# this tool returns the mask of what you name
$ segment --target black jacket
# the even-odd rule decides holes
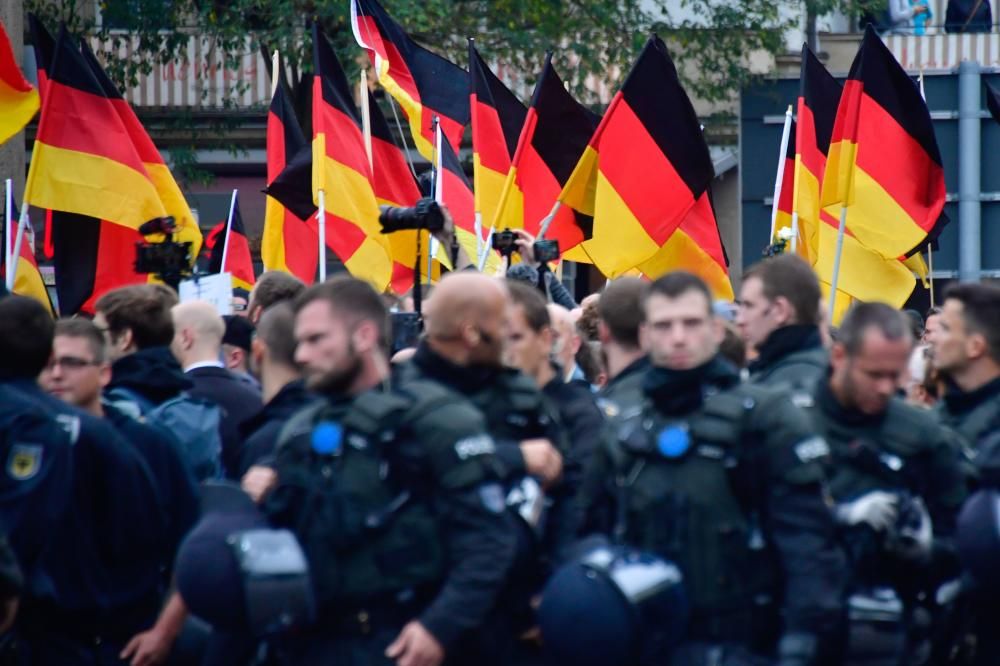
[[[315,401],[317,397],[306,389],[303,381],[297,380],[285,385],[253,416],[241,424],[240,431],[244,443],[240,471],[240,477],[252,466],[270,458],[275,450],[279,435],[288,418],[305,406]]]
[[[220,434],[222,442],[222,462],[226,477],[237,478],[243,453],[243,442],[239,428],[240,424],[253,416],[262,406],[261,396],[227,369],[219,367],[198,367],[186,373],[193,384],[190,395],[213,402],[219,406],[222,413],[220,425]]]
[[[176,396],[182,391],[192,389],[192,382],[183,372],[179,364],[168,347],[153,347],[138,351],[115,361],[112,366],[112,379],[104,391],[108,392],[120,387],[133,391],[156,405],[160,404]]]
[[[758,358],[749,364],[750,378],[753,383],[776,387],[781,386],[794,389],[801,388],[811,389],[825,375],[828,359],[826,351],[823,347],[819,331],[816,326],[790,325],[779,328],[772,332],[760,347]]]

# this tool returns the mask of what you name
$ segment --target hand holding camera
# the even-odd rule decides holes
[[[533,235],[522,229],[504,229],[503,231],[495,232],[493,236],[492,248],[500,252],[503,257],[508,258],[516,251],[525,263],[535,266],[557,260],[560,255],[558,240],[535,240]]]

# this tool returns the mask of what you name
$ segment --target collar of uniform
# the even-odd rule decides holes
[[[612,386],[622,381],[630,376],[644,372],[652,367],[648,356],[642,356],[628,365],[614,377],[607,382],[606,387]]]
[[[955,384],[947,379],[947,387],[943,399],[949,412],[953,414],[964,414],[974,409],[984,402],[1000,394],[1000,376],[972,391],[964,392]]]
[[[417,349],[412,360],[423,372],[432,378],[462,393],[469,393],[477,391],[484,385],[492,381],[499,373],[501,369],[496,367],[479,365],[461,366],[454,363],[433,351],[426,342],[421,342]]]
[[[739,383],[739,371],[717,354],[708,362],[698,367],[686,370],[676,370],[653,366],[644,377],[643,388],[645,394],[651,398],[657,410],[667,414],[685,414],[696,410],[701,406],[706,395],[714,391],[725,390]]]
[[[792,353],[821,347],[822,343],[818,327],[814,325],[799,325],[795,324],[781,327],[773,331],[760,346],[758,350],[758,356],[747,368],[752,372],[758,372],[772,365],[782,358]]]
[[[867,414],[858,410],[846,407],[840,403],[830,386],[829,373],[825,380],[818,382],[816,393],[816,405],[829,416],[832,422],[839,423],[854,427],[878,427],[884,418],[885,412],[875,415]]]
[[[220,361],[216,360],[210,360],[206,361],[201,361],[193,363],[183,368],[184,373],[188,373],[194,370],[202,368],[225,368],[224,364]]]

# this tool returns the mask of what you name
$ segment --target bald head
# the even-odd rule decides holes
[[[464,272],[450,274],[440,282],[427,304],[425,318],[425,329],[431,346],[454,362],[464,365],[471,363],[500,364],[502,328],[506,314],[507,290],[502,282],[480,274]]]
[[[191,301],[176,305],[171,310],[174,328],[174,337],[170,347],[183,367],[197,362],[218,360],[225,331],[225,323],[214,306],[204,301]]]

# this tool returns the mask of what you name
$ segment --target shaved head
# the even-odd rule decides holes
[[[174,337],[171,343],[171,350],[184,367],[198,361],[217,360],[221,351],[222,341],[225,331],[225,323],[214,306],[204,301],[191,301],[175,305],[171,310],[174,328]]]
[[[480,274],[464,272],[450,274],[440,281],[427,305],[425,316],[425,330],[432,345],[445,345],[461,349],[461,360],[467,363],[500,364],[502,329],[505,319],[508,296],[506,286],[500,281]]]

